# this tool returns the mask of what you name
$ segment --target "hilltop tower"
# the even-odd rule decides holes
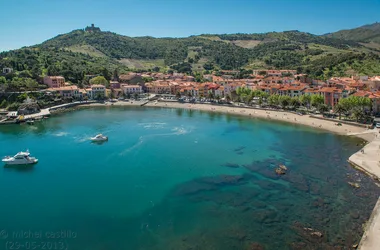
[[[99,27],[95,27],[94,23],[93,25],[92,23],[91,26],[87,26],[85,29],[86,32],[100,32],[101,31]]]

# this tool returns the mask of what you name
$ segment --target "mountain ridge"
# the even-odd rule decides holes
[[[85,74],[97,74],[101,72],[111,72],[116,69],[125,72],[132,70],[154,70],[166,71],[170,69],[185,73],[217,71],[221,69],[226,70],[239,69],[243,70],[260,69],[295,69],[300,73],[307,73],[314,77],[323,79],[335,75],[346,75],[353,72],[357,74],[380,74],[380,70],[375,63],[379,59],[380,49],[375,43],[369,46],[361,41],[340,38],[335,33],[320,36],[295,30],[281,32],[220,34],[203,34],[180,38],[157,38],[149,36],[133,37],[122,35],[108,31],[103,31],[93,25],[82,29],[77,29],[68,33],[60,34],[39,44],[7,52],[0,53],[0,67],[13,67],[20,74],[35,78],[48,74],[60,74],[70,81],[76,83],[81,82]]]
[[[342,39],[355,41],[360,42],[368,42],[366,43],[373,42],[378,43],[380,44],[380,22],[376,22],[372,24],[368,24],[352,29],[347,29],[327,34],[326,35],[327,37],[338,38]]]

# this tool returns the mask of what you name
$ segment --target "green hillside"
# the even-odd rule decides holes
[[[130,70],[149,70],[154,68],[165,71],[171,68],[177,71],[189,73],[223,69],[228,70],[236,69],[247,70],[259,68],[280,69],[296,69],[301,73],[307,73],[314,77],[322,79],[335,75],[356,74],[380,74],[378,64],[380,51],[373,42],[368,47],[366,43],[343,39],[334,35],[320,36],[298,31],[273,32],[258,34],[206,34],[184,38],[129,37],[110,32],[104,32],[94,26],[85,29],[75,30],[66,34],[59,35],[41,44],[12,51],[0,53],[0,67],[11,67],[15,69],[14,76],[34,78],[38,80],[45,75],[63,75],[67,80],[78,84],[83,82],[86,74],[104,74],[108,79],[116,68],[120,72],[126,72]],[[377,24],[371,26],[375,36]]]
[[[326,37],[342,39],[368,43],[372,42],[380,44],[380,23],[373,23],[375,24],[365,25],[358,28],[346,30],[342,30],[334,33],[327,34]]]

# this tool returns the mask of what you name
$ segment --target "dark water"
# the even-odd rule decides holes
[[[27,148],[41,161],[36,166],[25,168],[4,168],[0,173],[0,249],[55,249],[235,249],[351,249],[353,244],[358,243],[363,232],[363,225],[369,217],[380,193],[370,178],[351,168],[347,162],[348,157],[360,148],[360,140],[331,134],[304,127],[212,113],[170,109],[107,108],[82,110],[54,117],[32,126],[0,126],[0,155],[8,155]],[[90,143],[88,138],[100,132],[108,135],[111,140],[101,145]],[[280,164],[287,165],[287,175],[277,176],[274,169]],[[347,183],[354,182],[361,184],[358,190]]]

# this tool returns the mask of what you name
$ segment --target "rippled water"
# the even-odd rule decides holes
[[[52,117],[34,125],[0,126],[0,155],[9,155],[28,148],[39,159],[39,163],[32,167],[16,168],[3,168],[0,172],[0,200],[0,249],[9,249],[9,243],[21,242],[35,242],[56,244],[54,249],[64,246],[68,249],[238,249],[327,249],[336,245],[348,250],[359,241],[363,231],[363,224],[368,219],[379,194],[379,190],[368,177],[350,167],[347,163],[348,157],[360,148],[361,140],[331,134],[299,126],[219,114],[178,109],[116,108],[87,109]],[[109,141],[102,144],[91,143],[88,139],[99,132],[109,136]],[[274,170],[280,164],[287,165],[287,175],[277,176]],[[355,190],[348,182],[358,182],[361,187]],[[49,237],[51,232],[61,232],[61,237]],[[37,238],[34,232],[41,233],[43,237]],[[30,238],[20,237],[20,231]]]

